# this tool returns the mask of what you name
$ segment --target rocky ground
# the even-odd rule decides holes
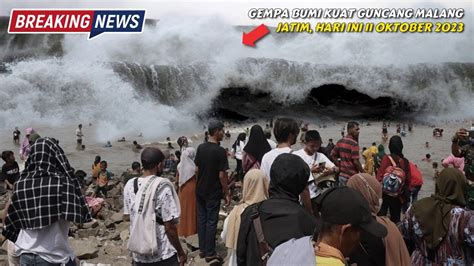
[[[74,251],[78,261],[78,265],[96,265],[100,266],[111,265],[131,265],[131,257],[127,247],[127,243],[129,235],[130,222],[124,221],[122,217],[123,199],[123,187],[122,178],[118,177],[109,182],[108,198],[106,198],[100,210],[95,217],[93,221],[82,225],[72,225],[70,231],[70,236],[69,241]],[[197,234],[186,238],[180,238],[183,248],[188,252],[188,265],[220,265],[216,262],[206,263],[203,259],[199,258],[198,241]],[[225,259],[227,256],[227,250],[219,237],[222,230],[224,220],[226,216],[225,212],[221,211],[218,225],[217,244],[217,253]],[[8,265],[7,250],[6,245],[1,245],[0,252],[0,265]],[[8,193],[0,197],[0,209],[4,209],[11,193]],[[93,190],[92,185],[86,190],[85,194],[89,195]],[[4,237],[0,236],[0,244],[6,243]]]

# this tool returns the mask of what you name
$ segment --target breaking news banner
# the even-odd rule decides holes
[[[27,33],[31,34],[40,33],[89,33],[89,39],[105,32],[122,33],[141,33],[142,31],[145,19],[145,10],[74,10],[70,9],[66,10],[42,9],[12,9],[9,24],[8,33]]]
[[[164,265],[403,265],[473,265],[474,117],[474,25],[472,0],[151,0],[0,0],[0,207],[4,210],[0,240],[0,265],[80,265],[87,266]],[[257,235],[258,220],[269,249],[262,253]]]

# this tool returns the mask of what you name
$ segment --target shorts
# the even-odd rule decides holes
[[[78,145],[82,145],[82,139],[77,139],[77,143]]]

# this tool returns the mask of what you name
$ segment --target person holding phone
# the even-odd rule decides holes
[[[308,187],[310,194],[311,202],[314,214],[317,214],[316,201],[317,196],[322,192],[317,188],[315,177],[320,178],[331,175],[337,173],[338,169],[326,156],[322,153],[317,152],[321,146],[322,142],[321,137],[318,131],[314,130],[310,130],[306,132],[304,141],[305,147],[301,149],[294,152],[294,154],[300,157],[307,163],[310,168],[310,174],[308,178]]]

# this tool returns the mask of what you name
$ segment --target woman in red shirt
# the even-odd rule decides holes
[[[387,213],[390,212],[390,218],[392,222],[397,223],[400,221],[400,214],[402,209],[402,205],[409,202],[409,186],[411,178],[410,171],[409,162],[404,156],[402,152],[403,150],[403,143],[401,137],[397,135],[390,137],[389,146],[390,154],[383,157],[379,168],[377,172],[377,180],[382,181],[388,167],[393,165],[390,159],[390,156],[396,164],[396,166],[401,168],[405,174],[405,180],[403,180],[401,191],[397,197],[390,196],[383,192],[382,200],[383,199],[382,205],[378,215],[383,216],[387,216]]]

